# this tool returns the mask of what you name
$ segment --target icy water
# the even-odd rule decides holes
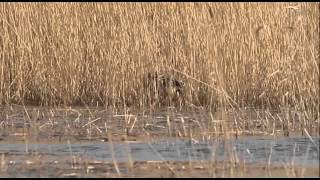
[[[291,130],[290,134],[284,135],[283,121],[289,123],[291,129],[302,131],[300,124],[303,120],[303,116],[297,112],[291,111],[280,112],[243,110],[239,112],[232,111],[212,114],[205,110],[196,110],[181,112],[174,109],[157,112],[146,111],[116,112],[103,109],[53,109],[30,107],[25,108],[3,108],[0,114],[0,177],[291,177],[319,177],[319,146],[318,125],[316,121],[308,125],[308,131],[312,137],[305,133],[295,133]],[[222,134],[230,132],[229,139]],[[239,135],[236,133],[240,128]]]
[[[90,159],[108,161],[126,162],[130,160],[135,161],[184,161],[215,160],[221,161],[230,159],[230,154],[226,150],[226,146],[232,147],[237,158],[251,163],[259,163],[268,162],[270,157],[271,164],[292,163],[298,165],[319,166],[319,138],[312,141],[307,138],[280,138],[274,139],[262,137],[240,137],[242,138],[226,141],[220,140],[208,142],[192,142],[188,140],[176,139],[159,140],[152,142],[130,142],[126,143],[92,142],[56,144],[46,144],[4,143],[0,143],[0,152],[10,155],[20,156],[32,153],[38,153],[43,155],[60,156],[68,156],[72,155],[79,156],[83,156]]]

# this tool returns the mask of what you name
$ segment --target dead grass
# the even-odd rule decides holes
[[[306,114],[307,122],[319,124],[319,23],[319,3],[1,3],[0,55],[0,100],[1,104],[46,105],[101,105],[117,107],[135,106],[143,108],[153,106],[169,105],[166,103],[159,103],[161,97],[152,88],[144,86],[147,74],[156,72],[169,74],[175,78],[183,80],[186,86],[182,105],[238,107],[273,108],[287,107]]]

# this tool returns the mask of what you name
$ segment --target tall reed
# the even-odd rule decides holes
[[[0,3],[0,53],[0,103],[5,104],[13,103],[43,105],[99,104],[116,106],[121,105],[145,107],[156,101],[157,96],[150,100],[150,87],[144,87],[144,82],[148,73],[165,73],[185,82],[185,103],[204,106],[217,105],[250,106],[261,108],[293,107],[299,110],[308,111],[319,116],[319,26],[320,22],[319,3]]]

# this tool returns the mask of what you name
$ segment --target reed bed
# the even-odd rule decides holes
[[[149,107],[153,105],[161,106],[169,104],[158,103],[160,97],[151,85],[146,87],[147,75],[155,73],[166,74],[185,82],[184,98],[178,105],[237,107],[248,107],[276,109],[282,107],[292,108],[300,112],[306,112],[310,118],[319,123],[319,43],[320,3],[0,3],[0,18],[1,26],[0,31],[1,56],[0,67],[0,104],[45,105],[80,105],[78,104],[129,107]]]

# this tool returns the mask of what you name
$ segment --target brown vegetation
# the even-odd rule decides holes
[[[148,107],[159,101],[159,95],[145,91],[144,82],[149,73],[164,72],[170,76],[185,83],[182,105],[240,107],[271,108],[288,107],[300,112],[305,112],[310,119],[319,119],[319,15],[319,3],[1,3],[0,18],[1,25],[0,32],[0,100],[1,104],[67,105],[84,104],[91,105]],[[157,103],[160,106],[167,103]]]

